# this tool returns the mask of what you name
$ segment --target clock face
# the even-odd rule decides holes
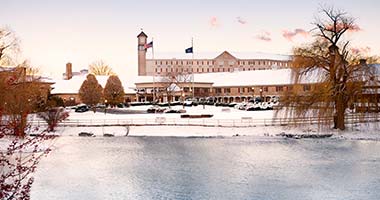
[[[140,42],[141,43],[145,43],[146,38],[142,37],[139,38]]]

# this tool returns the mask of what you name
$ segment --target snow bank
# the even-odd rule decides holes
[[[181,126],[165,125],[137,126],[131,126],[129,130],[129,136],[163,136],[186,137],[221,137],[244,136],[275,137],[281,137],[276,135],[283,133],[290,134],[333,134],[333,138],[360,140],[380,140],[380,123],[362,124],[347,125],[347,131],[339,131],[331,129],[320,129],[315,125],[307,125],[303,127],[279,126],[267,126],[243,127],[239,128],[235,127],[216,127],[198,126],[195,124],[190,126],[186,124]],[[94,113],[91,111],[83,113],[76,113],[71,110],[68,120],[72,122],[83,120],[93,121],[85,127],[78,127],[60,126],[54,134],[62,136],[77,136],[81,132],[93,133],[96,136],[102,136],[105,134],[110,134],[116,136],[125,136],[128,130],[126,126],[118,126],[114,125],[108,126],[99,125],[94,123],[95,120],[134,120],[139,121],[143,120],[151,121],[159,117],[164,117],[167,121],[174,120],[180,121],[180,114],[167,114],[163,113],[151,114],[106,114],[99,112]],[[215,115],[211,118],[217,120],[238,120],[244,118],[249,118],[253,120],[260,120],[264,119],[270,122],[273,117],[273,110],[263,111],[244,111],[232,108],[227,112],[223,111],[224,107],[206,106],[204,110],[202,105],[195,107],[185,107],[187,114],[210,114]],[[150,106],[135,106],[130,108],[123,108],[126,110],[145,110]],[[173,106],[174,109],[182,109],[182,106]],[[202,120],[197,121],[202,123]]]

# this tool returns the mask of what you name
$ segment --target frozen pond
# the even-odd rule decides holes
[[[380,199],[380,142],[370,141],[355,141],[331,139],[319,140],[292,140],[266,137],[200,138],[146,137],[85,138],[64,136],[58,139],[55,145],[57,148],[46,158],[41,162],[35,176],[35,182],[32,188],[32,199],[135,199],[293,199],[346,199]]]

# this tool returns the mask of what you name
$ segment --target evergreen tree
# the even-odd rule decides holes
[[[82,102],[86,104],[91,106],[95,106],[96,104],[101,102],[102,96],[103,95],[102,93],[103,89],[101,85],[98,82],[95,76],[96,75],[90,74],[88,75],[87,75],[86,79],[82,84],[79,91],[79,97],[81,98]]]
[[[104,89],[104,97],[107,101],[107,103],[113,106],[114,106],[122,102],[123,104],[125,92],[124,94],[124,89],[120,80],[117,75],[113,75],[108,78],[108,79]]]

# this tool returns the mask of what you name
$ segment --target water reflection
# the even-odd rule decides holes
[[[271,138],[249,137],[227,138],[209,138],[141,137],[97,138],[62,137],[57,142],[57,149],[42,162],[36,174],[36,179],[32,189],[32,199],[378,199],[380,195],[380,173],[376,171],[380,166],[380,144],[376,142],[329,140],[291,140]]]

